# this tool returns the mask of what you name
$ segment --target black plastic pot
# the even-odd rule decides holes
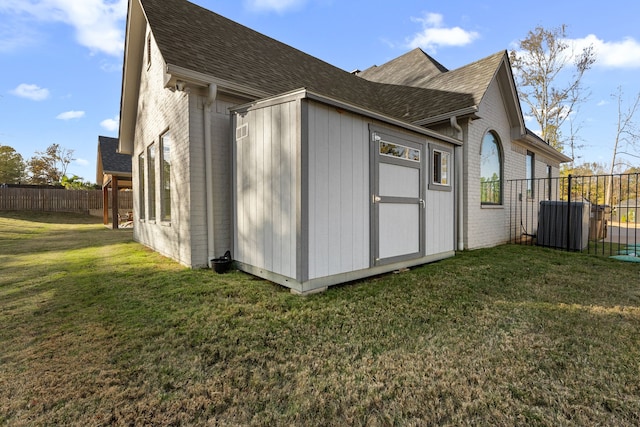
[[[223,257],[211,259],[211,264],[216,273],[222,274],[228,271],[230,267],[232,262],[231,255],[230,251],[227,251]]]

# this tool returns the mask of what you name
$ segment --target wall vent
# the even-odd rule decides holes
[[[248,123],[246,123],[236,128],[236,140],[238,141],[248,136]]]

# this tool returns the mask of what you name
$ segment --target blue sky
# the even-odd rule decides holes
[[[453,69],[505,49],[509,50],[532,29],[539,25],[550,28],[566,23],[571,43],[581,46],[592,43],[598,55],[596,65],[586,74],[584,82],[592,94],[581,108],[575,121],[581,125],[580,139],[586,147],[580,151],[580,161],[609,163],[616,131],[617,107],[613,94],[622,86],[626,106],[640,90],[640,4],[636,0],[584,1],[579,3],[544,0],[514,8],[512,2],[483,0],[447,2],[408,0],[391,2],[384,0],[194,0],[200,5],[348,71],[381,64],[419,46],[448,68]],[[0,82],[0,144],[13,146],[26,160],[54,142],[73,150],[76,160],[67,171],[95,183],[98,135],[117,137],[126,10],[126,0],[0,0],[0,62],[3,66]],[[536,123],[526,122],[535,131]]]

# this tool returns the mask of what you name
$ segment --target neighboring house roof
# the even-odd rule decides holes
[[[130,177],[132,173],[132,159],[130,155],[118,153],[119,139],[103,136],[98,136],[98,150],[97,173],[97,182],[99,183],[103,182],[103,175],[113,175],[121,177]]]

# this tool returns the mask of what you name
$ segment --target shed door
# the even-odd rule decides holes
[[[423,181],[424,145],[414,142],[372,131],[372,222],[372,265],[381,265],[421,257],[424,253],[424,209]]]

